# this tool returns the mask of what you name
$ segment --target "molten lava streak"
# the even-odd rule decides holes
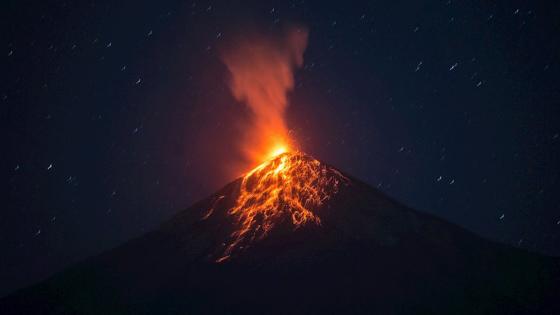
[[[307,224],[321,224],[321,218],[313,212],[323,204],[323,202],[338,192],[340,183],[349,181],[337,171],[300,152],[281,153],[275,158],[260,165],[245,175],[242,179],[238,198],[234,207],[230,209],[228,213],[236,218],[238,229],[231,234],[232,240],[227,246],[223,255],[217,262],[227,259],[240,245],[264,238],[277,224],[289,221],[295,229]]]

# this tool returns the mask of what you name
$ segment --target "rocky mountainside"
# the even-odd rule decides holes
[[[399,204],[374,188],[304,154],[296,152],[284,154],[263,164],[209,197],[181,212],[154,231],[114,249],[75,265],[43,282],[0,299],[0,314],[155,314],[222,313],[337,313],[416,314],[560,314],[559,260],[485,240],[455,225]]]

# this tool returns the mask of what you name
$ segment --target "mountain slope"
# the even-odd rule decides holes
[[[487,241],[457,226],[400,205],[373,188],[301,153],[284,154],[260,166],[206,199],[181,212],[154,231],[112,250],[74,266],[46,281],[0,300],[1,313],[88,314],[128,314],[243,313],[313,313],[450,314],[558,314],[558,260]]]

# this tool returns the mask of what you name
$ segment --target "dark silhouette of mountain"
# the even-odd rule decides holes
[[[226,186],[215,194],[181,212],[155,230],[114,249],[75,265],[43,282],[17,292],[0,300],[0,314],[157,314],[223,313],[336,313],[411,314],[560,314],[559,260],[485,240],[455,225],[399,204],[372,187],[300,153],[283,155]]]

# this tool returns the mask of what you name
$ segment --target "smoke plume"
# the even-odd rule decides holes
[[[227,67],[230,73],[229,86],[234,97],[249,108],[252,115],[250,125],[244,128],[243,140],[241,138],[243,154],[253,163],[260,163],[270,157],[272,152],[284,149],[288,150],[294,146],[290,139],[285,119],[285,114],[288,104],[287,93],[293,89],[294,83],[294,70],[303,64],[303,54],[307,45],[308,31],[302,28],[291,28],[280,37],[250,36],[237,41],[222,52],[221,59]]]

